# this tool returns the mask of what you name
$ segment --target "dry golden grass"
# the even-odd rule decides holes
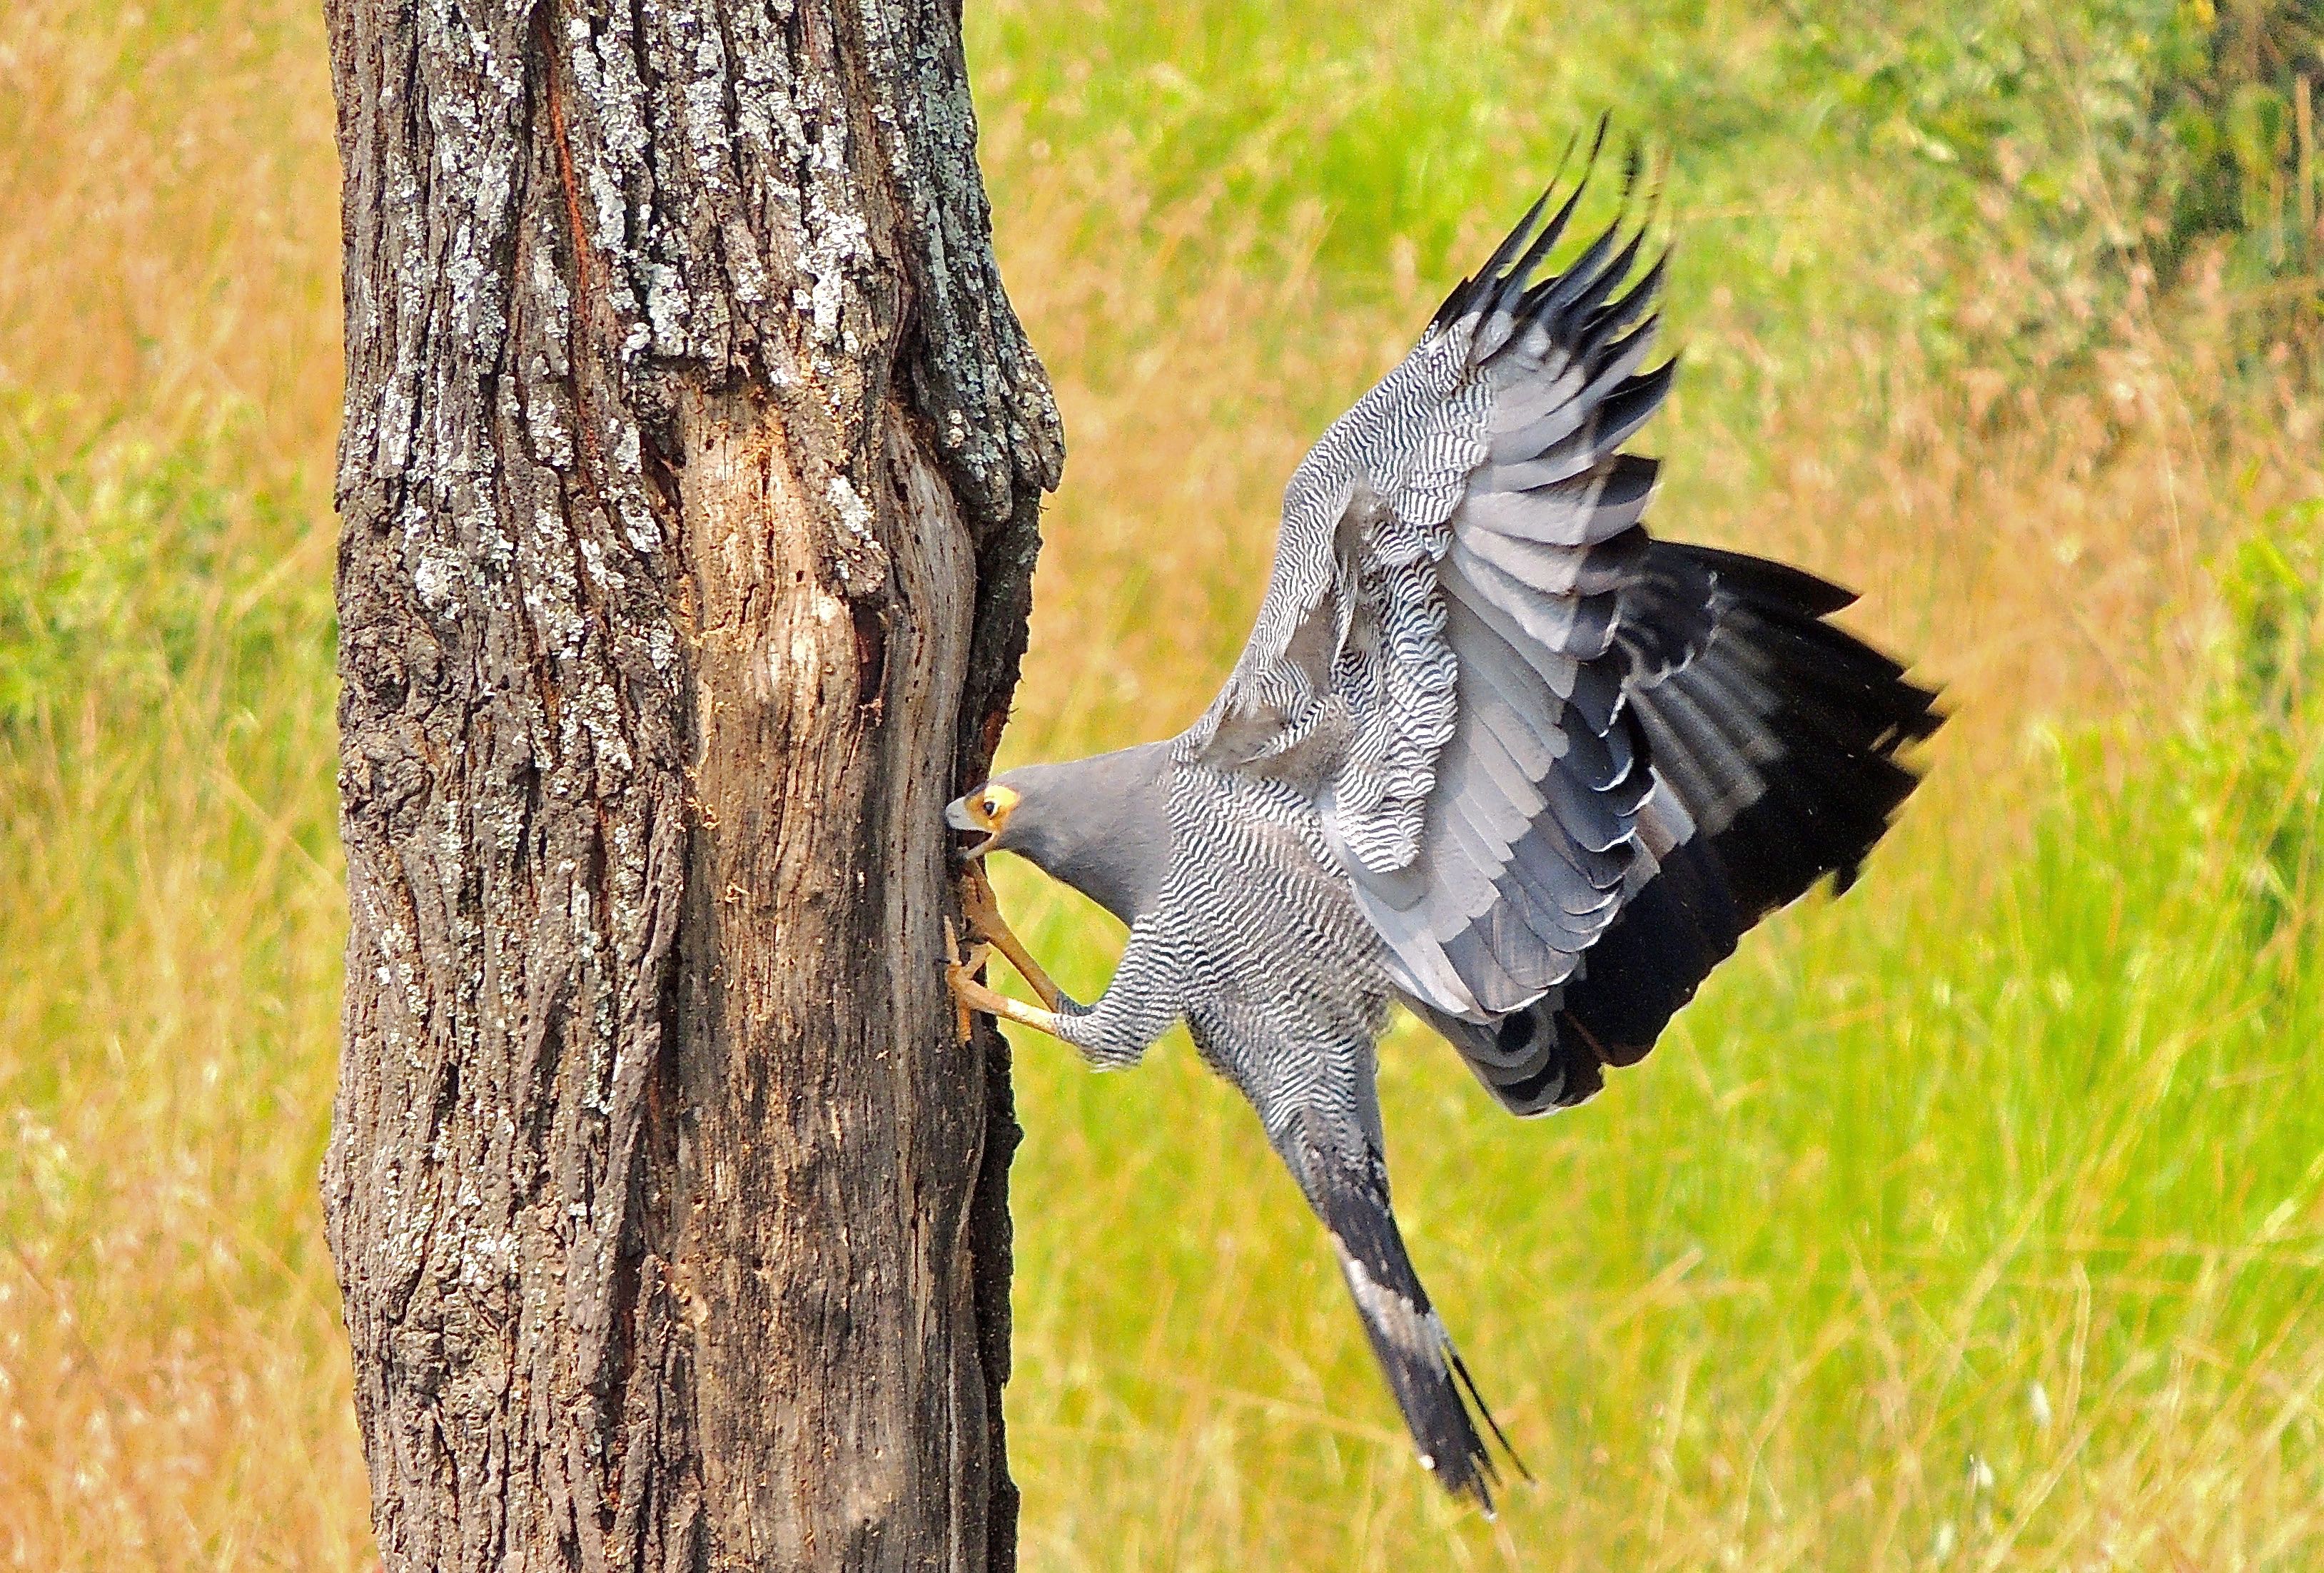
[[[2295,885],[2272,938],[2252,942],[2238,895],[2249,850],[2293,821],[2286,791],[2198,747],[2183,794],[2154,785],[2185,739],[2210,747],[2226,615],[2209,577],[2227,547],[2324,493],[2317,408],[2293,384],[2228,364],[2226,291],[2213,282],[2136,308],[2089,375],[2029,390],[1999,372],[1931,366],[1900,320],[1853,306],[1823,321],[1738,274],[1769,229],[1803,256],[1801,290],[1906,301],[1952,286],[1882,170],[1801,156],[1757,174],[1748,206],[1680,207],[1681,336],[1694,362],[1654,441],[1671,458],[1662,529],[1800,559],[1868,592],[1858,625],[1930,659],[1958,714],[1898,841],[1845,906],[1813,906],[1748,947],[1653,1059],[1582,1115],[1519,1128],[1498,1119],[1416,1033],[1393,1044],[1387,1085],[1404,1211],[1431,1282],[1542,1480],[1490,1530],[1438,1503],[1411,1462],[1328,1263],[1241,1109],[1168,1045],[1137,1076],[1098,1079],[1027,1043],[1015,1427],[1028,1567],[2301,1568],[2324,1560],[2317,1074],[2291,1033],[2318,1028],[2315,892]],[[328,474],[337,392],[335,178],[320,26],[307,5],[119,7],[39,0],[0,14],[0,1558],[23,1568],[368,1567],[365,1493],[314,1186],[333,1070],[341,919],[332,805]],[[1145,128],[1054,146],[1019,6],[979,35],[1004,267],[1061,391],[1073,460],[1053,510],[1013,753],[1027,758],[1151,736],[1192,716],[1240,641],[1266,572],[1274,497],[1315,428],[1400,352],[1443,284],[1421,256],[1475,254],[1517,196],[1514,173],[1435,242],[1390,239],[1360,273],[1334,260],[1333,208],[1251,195],[1246,176],[1322,143],[1331,97],[1272,54],[1187,65],[1205,90],[1245,69],[1270,106],[1223,161],[1161,179]],[[1523,18],[1403,0],[1328,14],[1342,89],[1471,22],[1517,51]],[[1003,892],[1078,992],[1102,984],[1111,940],[1082,909],[1019,877]],[[1201,95],[1107,50],[1152,38],[1093,5],[1060,69],[1151,82],[1157,119]],[[1758,14],[1718,5],[1696,29],[1732,40],[1739,78],[1773,46]],[[1193,41],[1208,12],[1179,5],[1144,26]],[[1997,256],[1991,289],[2039,289],[2023,260]],[[1498,119],[1478,133],[1504,152],[1532,145]],[[1610,39],[1630,25],[1611,9],[1574,25]]]
[[[1977,1144],[1857,1142],[1913,1180],[1904,1210],[1937,1216],[1938,1239],[1868,1243],[1820,1172],[1850,1162],[1830,1126],[1895,1120],[1920,1054],[2008,1026],[1961,1019],[1925,990],[1914,945],[2006,924],[2037,823],[2062,790],[2051,735],[2091,726],[2106,744],[2080,790],[2146,771],[2153,744],[2193,725],[2222,630],[2208,567],[2255,520],[2319,493],[2315,409],[2287,392],[2230,412],[2205,402],[2218,305],[2197,293],[2107,392],[2032,405],[1972,446],[1969,391],[1914,382],[1909,347],[1862,342],[1830,346],[1821,389],[1786,398],[1749,430],[1720,426],[1681,394],[1659,443],[1674,459],[1664,529],[1804,560],[1868,593],[1858,625],[1933,660],[1956,716],[1911,819],[1849,909],[1890,931],[1868,947],[1821,913],[1736,963],[1727,990],[1764,989],[1808,1011],[1713,1055],[1719,1026],[1688,1031],[1553,1133],[1499,1127],[1424,1035],[1407,1031],[1388,1086],[1405,1213],[1436,1289],[1541,1478],[1493,1532],[1452,1520],[1407,1462],[1333,1277],[1246,1115],[1184,1054],[1092,1090],[1038,1040],[1023,1046],[1029,1145],[1020,1163],[1019,1429],[1031,1566],[1109,1568],[1508,1566],[1532,1568],[2298,1567],[2324,1549],[2315,1405],[2324,1357],[2310,1321],[2319,1241],[2315,1171],[2287,1193],[2268,1238],[2236,1241],[2226,1213],[2181,1236],[2132,1241],[2111,1230],[2127,1164],[2174,1079],[2258,1041],[2267,1057],[2213,1075],[2282,1078],[2298,1049],[2266,1034],[2190,1031],[2185,997],[2236,961],[2208,952],[2134,995],[2168,1027],[2117,1045],[2144,1072],[2119,1088],[2047,1075],[2007,1107],[2006,1122],[2082,1124],[2047,1173],[2030,1131],[2022,1213],[1979,1195]],[[1028,758],[1115,745],[1179,724],[1196,712],[1246,630],[1269,548],[1266,507],[1317,419],[1375,374],[1432,302],[1418,286],[1372,311],[1328,316],[1313,276],[1227,262],[1191,292],[1134,256],[1104,259],[1093,281],[1020,213],[1011,237],[1020,299],[1060,375],[1074,469],[1053,514],[1014,752]],[[1769,1270],[1763,1239],[1690,1244],[1652,1196],[1658,1164],[1732,1142],[1783,1177],[1758,1203],[1812,1208]],[[1102,987],[1110,950],[1087,908],[1022,873],[1002,893],[1077,993]],[[1841,1026],[1875,1046],[1843,1100],[1793,1096],[1774,1143],[1760,1122],[1784,1046]],[[1584,1222],[1533,1199],[1599,1190],[1582,1173],[1607,1163],[1637,1167],[1628,1217]],[[2209,948],[2225,941],[2200,886],[2130,921]],[[1074,326],[1095,313],[1140,350],[1093,382],[1076,366]],[[2078,1050],[2070,1018],[1978,1045],[1979,1067]],[[1944,1237],[1944,1210],[1988,1207],[1989,1249]],[[2241,1309],[2255,1276],[2306,1307],[2281,1321]],[[1268,323],[1333,321],[1337,333],[1286,345]],[[1676,1101],[1687,1117],[1638,1115],[1628,1100]],[[1841,1289],[1799,1301],[1786,1290],[1821,1277]],[[1497,1163],[1444,1144],[1508,1144]]]
[[[0,739],[0,1564],[28,1568],[361,1566],[369,1554],[364,1475],[353,1436],[335,1289],[319,1236],[313,1181],[328,1111],[341,902],[330,825],[328,465],[337,393],[335,176],[320,19],[303,5],[153,14],[94,5],[35,4],[0,14],[0,584],[11,602],[76,586],[86,638]],[[172,583],[195,531],[211,578]],[[169,660],[149,646],[159,625],[182,625],[191,639]],[[245,669],[254,630],[281,655],[276,671]]]

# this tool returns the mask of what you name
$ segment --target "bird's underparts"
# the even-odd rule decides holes
[[[1099,1066],[1126,1066],[1182,1019],[1207,1063],[1243,1091],[1325,1228],[1424,1466],[1489,1512],[1496,1470],[1479,1425],[1499,1435],[1411,1265],[1389,1205],[1374,1048],[1395,1001],[1445,1035],[1493,1096],[1520,1116],[1575,1105],[1600,1090],[1606,1068],[1634,1063],[1746,930],[1828,874],[1844,889],[1918,778],[1896,756],[1941,724],[1934,696],[1888,658],[1826,621],[1853,597],[1814,575],[1748,556],[1651,539],[1642,522],[1657,465],[1621,446],[1663,402],[1674,363],[1650,363],[1665,258],[1640,268],[1646,224],[1627,225],[1633,159],[1619,217],[1559,269],[1545,268],[1590,179],[1536,205],[1480,272],[1452,291],[1409,356],[1324,433],[1288,485],[1273,573],[1250,641],[1211,709],[1179,736],[1078,761],[1015,768],[948,806],[947,822],[966,833],[968,950],[948,949],[948,979],[962,1012],[984,1011],[1065,1038]],[[1111,983],[1089,1005],[1062,995],[1002,921],[974,861],[992,851],[1016,851],[1114,912],[1130,934]],[[1043,1002],[1024,1006],[977,980],[989,946],[1010,959]]]

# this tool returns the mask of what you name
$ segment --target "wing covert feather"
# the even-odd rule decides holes
[[[1624,212],[1561,271],[1541,271],[1591,179],[1584,177],[1545,222],[1545,196],[1479,273],[1454,290],[1412,353],[1328,429],[1290,479],[1269,585],[1250,641],[1213,705],[1180,741],[1181,758],[1308,783],[1364,912],[1389,947],[1401,988],[1445,1016],[1483,1023],[1540,998],[1563,980],[1611,918],[1637,847],[1645,736],[1622,713],[1618,596],[1646,557],[1641,518],[1656,480],[1654,463],[1618,451],[1665,397],[1670,364],[1647,368],[1661,262],[1637,274],[1645,225],[1627,223],[1636,161],[1625,180]]]

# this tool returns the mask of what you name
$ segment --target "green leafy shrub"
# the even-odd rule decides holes
[[[331,627],[327,576],[282,562],[283,543],[300,536],[293,503],[263,491],[239,492],[227,482],[237,448],[250,439],[251,412],[229,410],[198,423],[198,430],[160,442],[142,435],[135,422],[75,433],[69,413],[22,400],[0,406],[0,427],[19,452],[49,454],[48,464],[0,467],[0,739],[87,704],[110,723],[139,722],[172,695],[196,686],[230,713],[249,705],[285,663],[327,670]]]
[[[2310,0],[2193,0],[2178,5],[2155,33],[2150,104],[2152,252],[2167,275],[2209,236],[2235,236],[2257,271],[2281,275],[2313,271],[2324,253],[2319,228],[2319,168],[2315,117],[2324,86],[2324,14]]]
[[[2242,826],[2249,855],[2242,868],[2263,950],[2281,937],[2287,946],[2286,961],[2314,949],[2312,910],[2324,878],[2324,501],[2282,510],[2240,547],[2219,580],[2230,615],[2229,671],[2206,734],[2212,753],[2224,760],[2227,813]]]
[[[1795,72],[1831,97],[1838,125],[1951,213],[1960,253],[1953,266],[1986,288],[1963,290],[1948,319],[1972,351],[2037,369],[2081,362],[2115,334],[2119,321],[2216,258],[2245,354],[2290,340],[2312,347],[2324,315],[2318,270],[2324,257],[2324,168],[2316,121],[2324,102],[2324,13],[2310,0],[2099,0],[2064,8],[2039,0],[1950,0],[1901,14],[1861,0],[1796,8]],[[1997,253],[2016,259],[2023,273],[1993,267]]]

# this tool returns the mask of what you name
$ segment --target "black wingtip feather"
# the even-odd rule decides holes
[[[1585,166],[1594,166],[1602,150],[1610,127],[1611,118],[1610,110],[1603,110],[1596,123],[1590,152],[1585,161]]]
[[[1601,281],[1607,253],[1615,244],[1617,234],[1627,219],[1618,213],[1614,222],[1598,235],[1565,268],[1525,294],[1519,314],[1528,320],[1562,321],[1569,308]]]
[[[1499,296],[1495,305],[1501,310],[1512,309],[1527,293],[1528,280],[1563,234],[1589,186],[1591,170],[1586,167],[1580,181],[1530,245],[1498,281]]]
[[[1506,268],[1526,248],[1528,236],[1555,192],[1557,176],[1554,178],[1479,271],[1466,278],[1447,295],[1432,321],[1432,327],[1441,328],[1471,312],[1480,310],[1489,299],[1504,288]],[[1553,242],[1587,184],[1587,169],[1582,181],[1543,233]],[[1564,158],[1561,156],[1559,176],[1563,174]]]
[[[1667,245],[1656,258],[1620,296],[1594,311],[1583,324],[1577,336],[1584,363],[1593,373],[1609,361],[1606,346],[1615,335],[1625,330],[1656,297],[1666,271],[1671,253]]]
[[[1634,233],[1628,242],[1586,279],[1557,308],[1562,327],[1569,330],[1578,322],[1587,322],[1631,274],[1646,237],[1643,229]],[[1618,217],[1604,237],[1609,242],[1628,216],[1627,213]]]
[[[1595,438],[1609,447],[1626,440],[1659,408],[1674,379],[1679,361],[1675,354],[1658,365],[1627,380],[1608,396],[1596,419]]]
[[[1777,758],[1759,763],[1766,790],[1738,814],[1674,845],[1561,988],[1489,1030],[1501,1064],[1527,1071],[1485,1078],[1506,1104],[1521,1114],[1573,1106],[1601,1090],[1605,1070],[1641,1059],[1708,975],[1761,918],[1828,878],[1836,893],[1847,890],[1921,777],[1899,753],[1933,734],[1945,720],[1938,692],[1907,679],[1902,664],[1822,619],[1853,603],[1853,593],[1802,570],[1737,554],[1656,541],[1638,578],[1638,622],[1623,632],[1633,660],[1666,681],[1686,683],[1684,660],[1716,665],[1720,684],[1705,694],[1746,691],[1781,747]],[[1706,779],[1688,759],[1656,756],[1657,767],[1684,802],[1681,781]],[[1683,706],[1657,722],[1655,748],[1685,748]],[[1634,695],[1637,709],[1654,705],[1654,688]],[[1685,804],[1701,822],[1703,803]]]
[[[1467,315],[1494,307],[1528,314],[1528,303],[1536,298],[1528,281],[1563,235],[1593,177],[1610,126],[1610,113],[1600,113],[1579,179],[1552,217],[1536,232],[1536,225],[1560,186],[1579,137],[1570,138],[1549,183],[1478,271],[1463,279],[1445,298],[1430,321],[1432,330],[1441,330]],[[1595,277],[1588,273],[1607,243],[1624,223],[1645,162],[1639,144],[1633,139],[1625,153],[1621,216],[1573,268],[1545,282],[1547,287],[1564,284],[1582,273],[1583,284]],[[1626,266],[1606,283],[1609,290],[1618,286],[1628,270]],[[1659,197],[1658,186],[1650,195],[1650,204]]]
[[[1819,620],[1856,603],[1857,593],[1796,566],[1741,553],[1688,544],[1683,548],[1688,558],[1709,569],[1755,611]]]
[[[1604,345],[1595,351],[1593,368],[1599,368],[1621,361],[1634,351],[1649,345],[1661,326],[1660,313],[1649,315],[1620,337]]]

